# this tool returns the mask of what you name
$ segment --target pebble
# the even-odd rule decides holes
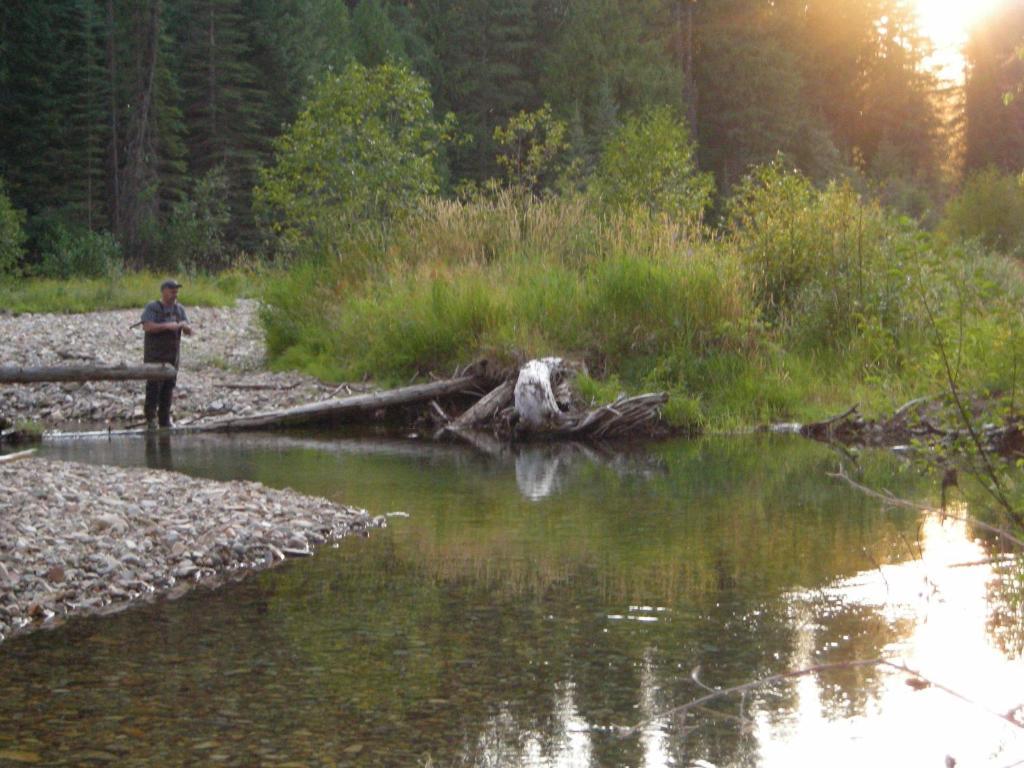
[[[266,372],[264,335],[258,320],[258,301],[240,300],[231,308],[203,308],[190,306],[183,297],[195,334],[182,340],[182,362],[175,392],[174,416],[177,423],[200,422],[206,418],[281,408],[335,397],[338,389],[309,376],[290,372]],[[142,363],[143,331],[129,327],[138,321],[142,307],[137,309],[65,315],[41,314],[9,315],[0,313],[0,365],[51,366],[81,363],[117,365]],[[142,422],[144,382],[41,383],[0,387],[0,422],[34,421],[50,428],[73,429],[117,427]]]
[[[231,571],[269,567],[286,559],[310,556],[317,545],[353,532],[364,536],[368,528],[384,525],[384,517],[372,518],[364,511],[288,490],[276,490],[251,481],[217,482],[159,470],[99,466],[32,458],[0,465],[0,641],[16,633],[32,630],[56,618],[90,612],[105,613],[139,599],[159,595],[177,596],[185,589]]]

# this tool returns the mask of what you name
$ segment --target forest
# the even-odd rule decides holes
[[[943,373],[930,338],[956,332],[963,366],[979,389],[1006,390],[1015,379],[1017,304],[1023,292],[1015,257],[1024,250],[1024,131],[1023,7],[1008,1],[970,29],[961,81],[941,74],[913,3],[903,0],[99,0],[8,1],[0,9],[0,270],[8,285],[40,279],[128,279],[139,270],[201,275],[239,269],[258,275],[272,362],[335,380],[358,376],[403,380],[485,354],[508,359],[549,352],[578,354],[589,363],[595,389],[655,385],[681,391],[674,416],[685,423],[730,422],[830,406],[858,393],[894,399]]]

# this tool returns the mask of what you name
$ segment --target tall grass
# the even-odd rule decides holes
[[[74,313],[140,307],[159,296],[159,287],[166,275],[148,272],[131,272],[103,278],[79,278],[67,279],[16,277],[0,278],[0,311],[16,313]],[[214,275],[202,274],[177,277],[184,284],[179,296],[182,303],[192,306],[228,306],[240,297],[258,295],[260,278],[251,272],[235,270]]]
[[[750,179],[732,203],[727,231],[711,235],[641,209],[612,212],[581,197],[537,199],[508,194],[467,202],[433,201],[395,228],[387,240],[354,232],[332,258],[303,261],[266,289],[264,311],[270,355],[276,366],[304,369],[327,379],[372,377],[393,383],[430,371],[445,373],[481,354],[509,363],[540,355],[561,354],[583,358],[591,372],[590,389],[665,387],[675,392],[674,418],[691,426],[733,426],[761,419],[826,413],[855,400],[882,408],[942,381],[931,336],[951,340],[968,328],[976,337],[960,347],[962,366],[980,387],[1008,381],[1006,357],[1014,353],[1014,303],[1022,294],[1019,278],[999,261],[968,247],[937,251],[928,235],[841,185],[818,191],[802,178],[771,167]]]
[[[266,296],[270,352],[289,361],[318,360],[318,366],[342,376],[368,375],[402,378],[415,371],[442,370],[481,352],[513,360],[558,350],[580,355],[600,371],[616,370],[645,358],[651,361],[681,347],[698,354],[707,349],[737,347],[742,341],[744,321],[752,315],[751,295],[738,259],[700,242],[669,222],[638,212],[600,216],[578,200],[520,200],[510,195],[471,203],[440,202],[400,229],[386,248],[358,239],[335,261],[301,265],[287,280],[270,288]]]

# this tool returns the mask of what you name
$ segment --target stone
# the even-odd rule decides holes
[[[215,482],[157,470],[84,465],[33,458],[0,466],[0,586],[0,633],[4,638],[37,627],[27,620],[124,608],[144,596],[166,595],[169,590],[191,589],[194,584],[216,574],[238,574],[274,565],[285,559],[313,555],[312,545],[372,526],[367,513],[286,490],[274,490],[253,482]],[[168,514],[148,516],[159,506]],[[39,490],[48,491],[45,500],[36,497]]]

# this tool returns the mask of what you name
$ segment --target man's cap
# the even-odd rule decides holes
[[[161,285],[161,290],[170,288],[171,289],[177,289],[183,286],[174,279],[169,279],[164,281]]]

